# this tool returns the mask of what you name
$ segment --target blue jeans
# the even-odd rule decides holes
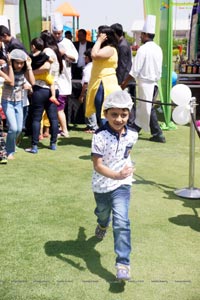
[[[114,248],[116,255],[117,253],[116,263],[127,265],[131,264],[130,263],[131,241],[130,237],[131,233],[130,227],[130,223],[128,215],[130,199],[130,194],[131,186],[127,185],[123,185],[113,191],[105,193],[93,193],[96,201],[96,205],[95,214],[97,217],[97,223],[103,227],[108,227],[111,217],[111,212],[112,214],[113,233],[114,239]]]
[[[87,128],[91,129],[92,130],[97,130],[98,128],[97,120],[96,115],[94,112],[90,117],[86,118],[85,117],[85,122],[87,126]]]
[[[9,101],[2,99],[2,106],[4,113],[6,116],[6,118],[8,126],[8,132],[6,140],[6,147],[7,155],[14,154],[15,150],[16,142],[17,137],[18,137],[22,130],[23,118],[23,101]]]
[[[101,127],[102,126],[106,123],[104,122],[106,122],[104,118],[101,117],[102,105],[103,105],[104,97],[104,90],[102,82],[101,82],[97,91],[95,98],[95,105],[96,111],[97,121]]]
[[[23,106],[23,130],[27,129],[26,128],[26,122],[28,115],[29,109],[29,105],[27,106]]]
[[[58,121],[57,110],[57,106],[48,99],[51,97],[51,93],[50,89],[37,86],[33,86],[32,103],[32,145],[38,145],[39,140],[40,128],[43,111],[46,110],[46,112],[50,122],[51,135],[50,142],[52,144],[56,143],[57,139],[58,129]]]

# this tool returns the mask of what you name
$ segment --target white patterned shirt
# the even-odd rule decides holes
[[[117,132],[113,131],[107,122],[104,126],[97,130],[93,136],[92,143],[92,156],[97,156],[102,157],[102,163],[106,166],[114,171],[118,172],[123,169],[124,165],[131,165],[130,152],[136,142],[138,138],[138,133],[131,130],[126,126],[125,129],[125,133],[120,136]],[[115,180],[104,176],[94,170],[93,169],[92,184],[92,188],[93,192],[100,193],[106,193],[112,191],[116,189],[120,186],[125,184],[128,185],[132,185],[132,175],[122,180]]]

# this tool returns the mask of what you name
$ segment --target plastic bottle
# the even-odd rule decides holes
[[[193,66],[191,65],[193,64],[188,61],[187,63],[186,72],[188,74],[192,74],[192,68]]]
[[[178,73],[180,72],[180,64],[178,56],[176,58],[174,69],[175,72]]]
[[[196,74],[197,72],[197,62],[195,61],[193,61],[192,72],[192,74]]]
[[[186,72],[187,67],[186,62],[184,59],[181,63],[180,68],[180,73],[185,74]]]

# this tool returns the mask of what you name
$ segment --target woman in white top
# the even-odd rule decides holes
[[[58,125],[57,106],[52,102],[48,99],[51,97],[51,92],[50,87],[45,81],[41,80],[36,80],[35,85],[33,88],[32,103],[32,147],[25,151],[35,154],[39,151],[37,147],[39,140],[40,128],[40,124],[42,117],[43,111],[45,110],[49,119],[51,128],[50,149],[52,150],[56,150],[56,146],[58,130]],[[61,54],[60,53],[55,39],[53,35],[49,32],[44,31],[46,32],[42,32],[40,37],[43,39],[45,49],[43,50],[52,60],[53,58],[53,63],[46,62],[42,67],[34,71],[35,74],[39,74],[44,72],[46,69],[54,78],[54,82],[55,88],[57,92],[57,97],[58,95],[57,82],[59,74],[61,74],[63,67]]]

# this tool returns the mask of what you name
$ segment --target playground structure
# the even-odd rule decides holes
[[[65,2],[59,6],[55,11],[56,12],[60,12],[65,18],[65,16],[72,17],[73,22],[72,23],[72,35],[75,36],[77,28],[78,30],[79,28],[79,19],[80,15],[72,5],[66,2]]]

